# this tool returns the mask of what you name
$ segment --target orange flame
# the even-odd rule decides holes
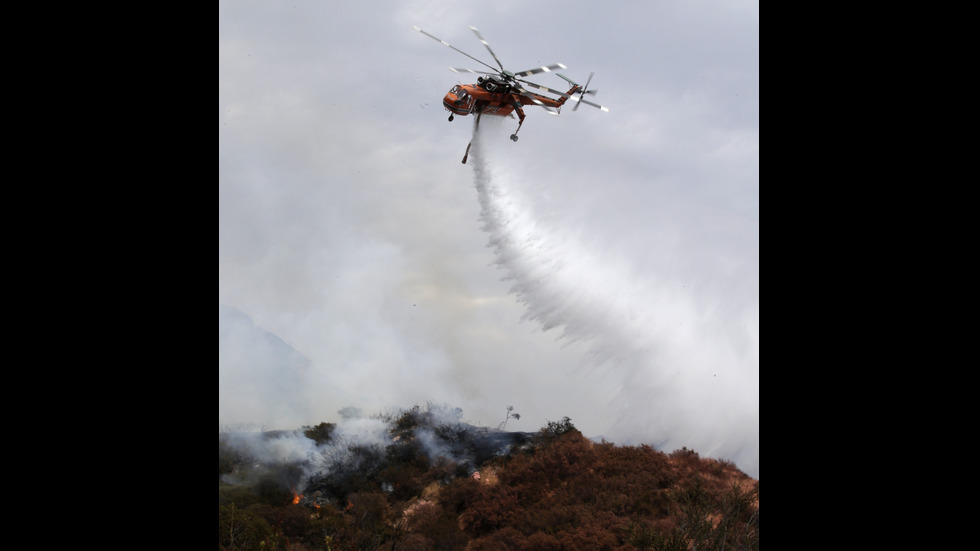
[[[300,494],[299,494],[294,490],[296,489],[292,489],[292,494],[293,492],[294,497],[292,501],[293,504],[299,504],[300,500],[305,496]],[[313,503],[314,507],[318,509],[322,508],[319,504]]]

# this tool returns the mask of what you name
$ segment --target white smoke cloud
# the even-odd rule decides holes
[[[309,460],[316,447],[316,442],[306,437],[300,430],[279,432],[271,435],[263,432],[226,432],[226,443],[231,447],[247,456],[258,463],[276,465],[305,462]]]
[[[231,307],[219,304],[218,383],[218,425],[253,425],[275,428],[298,427],[308,416],[308,401],[301,398],[308,379],[310,368],[310,361],[277,336],[256,325],[249,316]],[[256,404],[262,404],[261,412],[256,410]]]
[[[237,485],[251,485],[272,477],[284,489],[290,489],[299,495],[314,480],[322,481],[336,475],[362,475],[367,462],[384,460],[391,445],[403,446],[407,449],[416,446],[434,463],[441,459],[464,468],[472,468],[479,459],[476,454],[507,454],[514,440],[503,434],[462,422],[462,409],[444,404],[440,405],[429,402],[425,407],[415,406],[408,409],[391,408],[385,412],[365,416],[356,408],[348,407],[340,410],[341,419],[329,427],[329,438],[318,426],[286,431],[257,431],[247,427],[225,427],[219,431],[219,440],[226,449],[234,452],[239,465],[221,477],[225,483]],[[306,428],[319,438],[319,443],[307,435]]]

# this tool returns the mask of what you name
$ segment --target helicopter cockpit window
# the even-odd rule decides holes
[[[450,92],[458,96],[461,92],[462,91],[459,85],[455,85],[451,90]]]

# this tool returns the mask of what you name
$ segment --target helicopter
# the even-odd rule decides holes
[[[583,87],[561,73],[554,73],[572,86],[566,93],[519,78],[568,67],[560,63],[534,68],[514,73],[505,69],[487,42],[474,26],[469,27],[494,59],[499,69],[474,57],[414,25],[413,29],[489,68],[495,72],[480,71],[450,67],[453,72],[479,74],[476,84],[458,84],[452,87],[443,99],[443,105],[450,113],[448,119],[451,123],[456,116],[476,115],[474,124],[476,129],[483,114],[495,116],[511,116],[516,111],[519,119],[518,128],[509,138],[515,142],[519,139],[517,135],[525,119],[523,107],[529,103],[543,107],[549,114],[558,115],[562,106],[570,99],[576,102],[573,112],[583,103],[607,112],[608,108],[584,99],[584,95],[595,95],[596,91],[588,88],[595,73],[591,74]],[[556,98],[530,92],[523,85],[560,96]],[[466,163],[472,141],[467,147],[462,163]]]

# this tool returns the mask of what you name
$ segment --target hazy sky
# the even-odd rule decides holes
[[[706,456],[730,459],[751,476],[759,476],[759,5],[755,0],[572,2],[466,2],[386,0],[362,2],[220,0],[219,13],[219,303],[239,310],[310,360],[286,417],[280,393],[258,390],[230,365],[219,371],[219,424],[255,423],[283,429],[336,420],[345,405],[368,411],[436,402],[461,407],[465,421],[494,427],[504,420],[508,405],[521,415],[507,429],[533,431],[567,415],[584,434],[620,443],[649,443],[667,451],[686,446]],[[473,83],[476,75],[452,73],[447,67],[487,69],[413,29],[415,25],[492,66],[495,61],[468,26],[476,26],[506,68],[514,72],[559,61],[569,68],[559,71],[582,84],[594,70],[592,101],[610,107],[608,113],[569,102],[558,118],[530,105],[517,143],[508,139],[518,120],[484,117],[467,165],[460,162],[473,133],[473,117],[449,118],[440,100],[453,85]],[[527,79],[555,89],[567,89],[567,82],[546,72]],[[233,400],[239,385],[251,385],[255,398]]]

